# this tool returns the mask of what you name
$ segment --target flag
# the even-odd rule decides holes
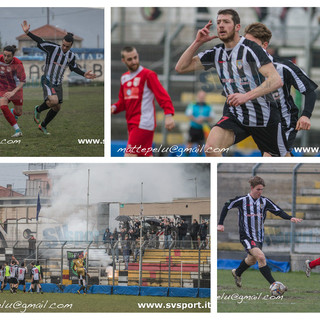
[[[39,214],[41,209],[40,197],[40,193],[38,193],[37,206],[37,210],[36,221],[38,221]]]

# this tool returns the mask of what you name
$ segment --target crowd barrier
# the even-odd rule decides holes
[[[123,295],[148,296],[189,297],[197,298],[210,298],[210,288],[195,288],[153,287],[125,286],[94,285],[92,285],[87,292],[89,294]],[[81,286],[75,284],[64,286],[59,287],[58,285],[49,283],[42,283],[41,285],[43,293],[77,293]],[[30,283],[26,283],[26,291],[28,291],[30,287]],[[9,290],[9,284],[3,289],[5,290]],[[19,290],[23,291],[23,286],[19,285]]]
[[[267,265],[270,267],[271,271],[288,272],[290,271],[290,262],[277,261],[273,260],[267,259]],[[223,269],[230,270],[238,268],[238,267],[241,262],[241,260],[222,259],[218,259],[217,264],[218,269]],[[256,270],[259,270],[258,263],[254,264],[256,265],[250,267]]]

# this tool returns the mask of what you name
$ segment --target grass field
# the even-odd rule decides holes
[[[310,278],[306,277],[304,272],[296,272],[282,273],[278,272],[272,273],[275,279],[283,283],[288,287],[288,291],[279,299],[270,299],[269,284],[263,277],[259,271],[253,270],[246,271],[242,276],[242,288],[236,287],[230,270],[218,270],[218,312],[320,312],[319,300],[320,288],[320,274],[311,274]]]
[[[28,87],[24,89],[24,98],[23,115],[19,118],[18,123],[23,133],[22,138],[12,139],[11,136],[14,132],[12,128],[3,116],[1,111],[0,120],[0,157],[7,157],[15,156],[28,157],[38,156],[61,157],[66,156],[70,157],[99,156],[104,156],[104,86],[77,86],[75,87],[64,87],[64,101],[60,111],[47,128],[51,135],[46,137],[37,127],[33,119],[34,106],[43,103],[43,98],[42,89]],[[100,139],[101,141],[96,144],[79,144],[78,139]],[[42,120],[48,111],[44,111],[41,115]],[[13,107],[11,102],[9,108]]]
[[[25,294],[20,291],[16,294],[12,294],[6,291],[0,294],[0,312],[159,312],[211,312],[208,307],[209,298],[186,298],[164,297],[134,296],[94,294],[80,295],[68,293],[55,293],[33,294],[27,293]],[[139,308],[138,303],[157,303],[159,307]],[[191,308],[192,303],[196,307]],[[161,309],[159,304],[163,304]],[[170,305],[165,304],[170,303]]]

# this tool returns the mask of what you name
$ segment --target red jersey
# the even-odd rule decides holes
[[[3,55],[0,55],[0,96],[9,91],[11,91],[15,89],[20,82],[24,82],[26,81],[26,77],[23,65],[21,61],[17,58],[13,57],[12,61],[8,64],[5,63]],[[21,94],[22,94],[22,89],[18,91],[16,95]]]
[[[121,80],[121,85],[119,93],[119,100],[113,105],[117,107],[115,113],[126,111],[126,118],[128,126],[131,125],[137,125],[139,128],[147,130],[154,131],[156,124],[155,110],[154,97],[160,106],[164,111],[165,114],[174,114],[174,108],[170,97],[159,81],[157,75],[154,71],[145,68],[140,66],[135,72],[127,72],[122,75]]]

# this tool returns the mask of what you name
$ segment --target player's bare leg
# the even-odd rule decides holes
[[[211,130],[206,142],[205,149],[205,153],[207,157],[221,157],[223,152],[223,151],[230,147],[234,143],[235,135],[234,137],[234,132],[231,130],[227,130],[217,126],[216,126],[211,129]]]

